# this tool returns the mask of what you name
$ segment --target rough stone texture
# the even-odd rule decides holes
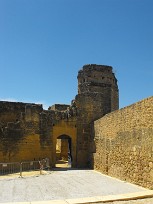
[[[55,104],[51,106],[47,109],[57,111],[63,111],[67,110],[67,108],[71,106],[63,104],[62,104]]]
[[[1,139],[0,148],[0,154],[1,162],[12,162],[16,161],[35,160],[48,156],[51,142],[50,133],[51,135],[51,126],[50,122],[49,122],[51,118],[49,114],[45,114],[43,110],[42,105],[25,103],[5,102],[1,101],[0,104],[0,141]]]
[[[50,161],[50,166],[55,166],[56,160],[56,141],[59,135],[69,134],[73,139],[73,146],[75,153],[73,153],[74,159],[74,164],[76,164],[76,133],[76,119],[77,111],[74,100],[71,105],[62,105],[56,104],[48,110],[43,110],[42,105],[35,104],[29,103],[22,103],[10,102],[0,101],[0,142],[0,162],[17,162],[35,160],[37,160],[48,157]],[[57,132],[57,128],[59,129]]]
[[[98,65],[92,64],[83,66],[82,70],[79,71],[78,76],[78,94],[75,99],[78,110],[77,121],[77,163],[79,167],[90,167],[93,165],[92,156],[92,152],[94,151],[93,140],[93,136],[91,132],[93,121],[100,118],[106,114],[114,110],[118,109],[118,90],[117,81],[112,71],[112,67],[103,65]]]
[[[102,118],[94,122],[94,128],[96,152],[94,155],[94,168],[106,174],[131,182],[135,183],[148,188],[153,188],[153,97],[150,97],[132,105],[106,115]]]

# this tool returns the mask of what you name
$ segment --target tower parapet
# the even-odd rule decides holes
[[[82,71],[81,69],[78,73],[78,94],[79,94],[87,92],[101,92],[103,91],[103,87],[108,87],[115,86],[117,89],[117,80],[113,72],[113,68],[111,66],[103,65],[90,64],[88,65],[83,66]]]

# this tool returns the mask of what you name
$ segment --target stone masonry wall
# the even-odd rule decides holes
[[[30,103],[11,102],[1,101],[0,104],[0,158],[0,162],[8,162],[33,160],[37,160],[45,157],[49,157],[51,162],[51,154],[52,142],[51,138],[52,128],[52,111],[43,111],[42,105]]]
[[[153,187],[153,96],[148,98],[124,108],[106,115],[100,119],[94,122],[94,133],[95,137],[94,140],[96,148],[96,153],[93,154],[94,160],[94,169],[98,170],[104,173],[114,177],[146,187],[152,189]]]
[[[74,166],[76,165],[76,122],[77,110],[74,99],[71,105],[66,105],[56,104],[48,110],[43,110],[42,105],[38,104],[30,103],[12,102],[0,101],[0,162],[16,162],[37,160],[48,157],[50,161],[50,166],[54,166],[56,161],[56,141],[57,137],[61,135],[66,133],[72,137],[73,146]]]
[[[75,99],[78,110],[77,121],[77,163],[78,167],[92,167],[93,165],[92,154],[94,150],[93,145],[93,138],[91,132],[93,121],[97,120],[106,114],[114,110],[118,109],[118,89],[117,80],[113,72],[113,68],[110,66],[102,65],[90,64],[85,66],[78,72],[78,94]]]

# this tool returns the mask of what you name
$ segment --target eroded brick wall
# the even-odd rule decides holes
[[[94,168],[102,172],[111,176],[119,178],[126,181],[135,183],[148,188],[153,188],[153,96],[148,98],[124,108],[106,115],[102,118],[94,122],[94,133],[95,137],[94,140],[96,148],[96,153],[93,154],[94,160]]]

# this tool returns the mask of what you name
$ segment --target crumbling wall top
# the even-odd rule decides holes
[[[13,108],[17,107],[21,107],[19,108],[23,107],[24,108],[26,106],[32,106],[30,107],[36,106],[40,108],[42,108],[42,104],[29,103],[19,102],[4,101],[0,101],[0,108],[3,107],[9,107],[7,108],[11,107],[15,107]]]
[[[83,72],[100,71],[101,72],[112,72],[112,67],[107,65],[103,65],[91,64],[87,64],[85,65],[84,65],[82,69],[77,73],[81,74]]]
[[[50,110],[59,111],[63,111],[67,110],[67,108],[71,105],[61,104],[55,104],[51,106],[47,109]]]

